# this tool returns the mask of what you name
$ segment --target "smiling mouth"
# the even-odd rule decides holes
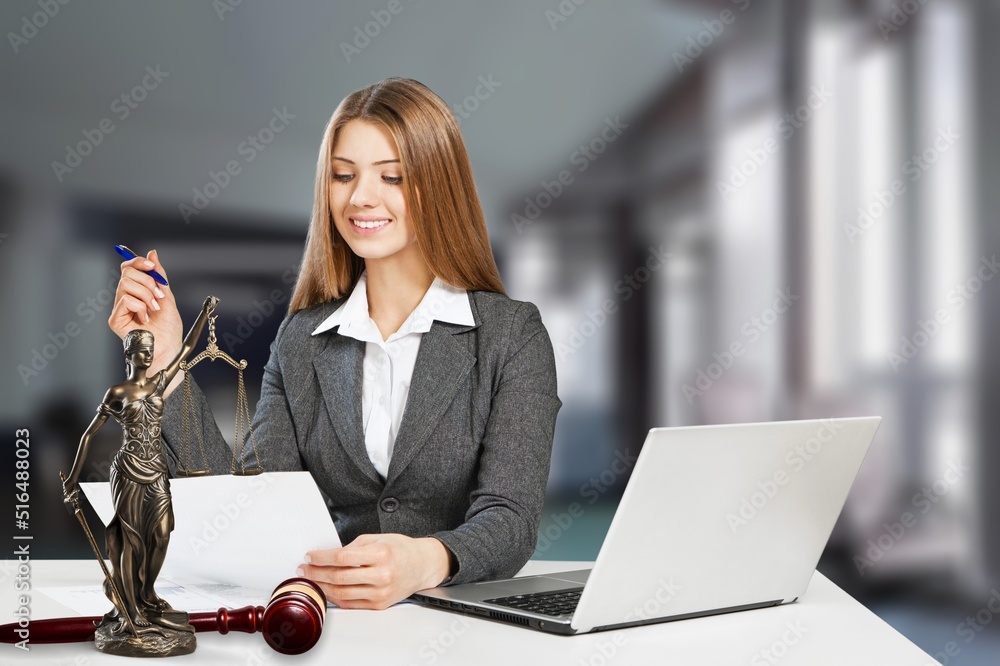
[[[361,229],[372,230],[377,230],[387,225],[391,220],[387,218],[386,219],[372,220],[358,220],[353,218],[349,218],[353,226]]]

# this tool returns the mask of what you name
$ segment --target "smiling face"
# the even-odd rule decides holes
[[[352,120],[340,129],[333,151],[330,190],[330,209],[337,231],[354,253],[368,262],[406,256],[419,251],[411,224],[407,218],[407,209],[402,180],[402,168],[395,142],[386,128],[382,125],[360,120]]]

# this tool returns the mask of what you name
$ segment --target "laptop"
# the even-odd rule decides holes
[[[595,563],[591,569],[435,588],[418,592],[410,598],[420,604],[542,631],[570,635],[775,606],[795,602],[805,591],[882,417],[861,417],[709,426],[650,429]],[[578,503],[584,513],[590,505],[581,498]]]

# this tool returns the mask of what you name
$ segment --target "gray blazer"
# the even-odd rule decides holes
[[[254,437],[265,471],[310,471],[325,498],[343,544],[365,533],[399,533],[415,537],[435,536],[451,550],[459,563],[450,584],[506,577],[515,574],[533,554],[545,495],[556,417],[560,406],[552,345],[536,306],[495,293],[474,290],[468,294],[475,324],[471,326],[435,322],[421,340],[404,413],[384,482],[368,458],[362,426],[362,366],[366,344],[332,330],[314,336],[310,335],[343,301],[331,301],[289,314],[280,326],[265,367],[260,398],[253,421]],[[192,382],[195,407],[213,474],[229,474],[232,455],[196,382]],[[176,470],[181,434],[182,390],[176,390],[165,400],[162,433],[171,474]],[[248,445],[247,465],[254,464]]]

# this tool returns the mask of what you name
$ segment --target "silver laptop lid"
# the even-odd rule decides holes
[[[571,623],[579,633],[604,626],[771,601],[790,601],[803,595],[882,417],[854,418],[654,429],[649,432]]]

